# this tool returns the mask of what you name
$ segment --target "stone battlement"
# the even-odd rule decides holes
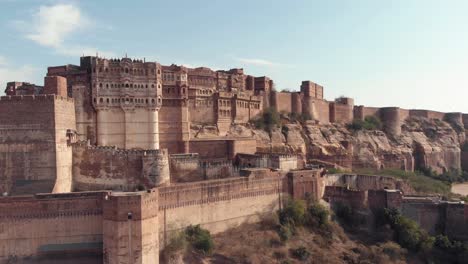
[[[88,141],[79,141],[77,142],[72,144],[73,147],[82,148],[86,148],[84,149],[100,152],[106,152],[114,154],[112,155],[129,156],[148,156],[167,155],[168,153],[167,149],[152,149],[148,150],[138,149],[125,149],[119,148],[115,146],[102,146],[90,145]]]
[[[5,96],[1,96],[0,99],[0,103],[16,103],[20,101],[21,102],[40,102],[57,100],[74,103],[74,99],[72,98],[59,96],[59,95],[50,94],[46,94],[44,95],[21,95]]]

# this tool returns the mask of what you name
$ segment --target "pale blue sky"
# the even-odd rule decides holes
[[[164,64],[176,63],[191,66],[207,66],[219,69],[243,67],[248,74],[271,76],[275,81],[278,89],[288,88],[297,91],[301,81],[309,79],[324,85],[326,98],[331,100],[341,95],[354,97],[357,104],[373,106],[398,106],[406,108],[423,108],[444,111],[468,111],[466,102],[468,83],[468,1],[398,0],[329,0],[325,1],[305,0],[248,0],[226,1],[222,0],[158,1],[74,1],[0,0],[0,82],[2,93],[6,81],[16,80],[40,83],[48,65],[78,64],[80,54],[94,55],[96,51],[108,57],[128,56],[156,60]]]

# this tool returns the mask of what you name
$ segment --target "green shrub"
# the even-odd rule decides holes
[[[185,233],[187,241],[191,244],[193,248],[200,251],[205,254],[211,254],[212,251],[214,247],[214,243],[211,236],[210,232],[207,230],[202,228],[198,225],[194,226],[190,225],[185,229]]]
[[[381,130],[382,128],[382,123],[378,117],[372,116],[366,116],[364,120],[356,119],[354,119],[352,123],[347,125],[347,129],[355,131],[364,130]]]
[[[289,119],[293,122],[299,122],[303,123],[304,122],[312,119],[311,115],[308,113],[289,113],[288,115]]]
[[[283,125],[281,130],[283,135],[287,136],[287,135],[289,131],[289,127],[288,127],[284,125]]]
[[[291,199],[290,199],[284,208],[284,209],[279,212],[279,216],[280,224],[283,225],[292,224],[293,226],[302,225],[304,222],[305,217],[306,213],[306,206],[305,202],[301,200]]]
[[[383,216],[383,222],[390,224],[390,225],[394,231],[394,237],[395,241],[403,247],[414,252],[431,250],[434,244],[435,239],[427,234],[427,232],[419,227],[419,225],[414,221],[402,215],[395,209],[384,209]]]
[[[391,176],[405,180],[419,193],[434,194],[438,194],[449,195],[451,187],[449,183],[439,180],[441,179],[429,177],[424,175],[420,172],[407,172],[402,170],[394,169],[375,170],[371,169],[359,169],[354,171],[357,173],[375,175],[384,175]]]
[[[292,255],[297,259],[303,261],[305,261],[310,257],[311,253],[304,247],[302,246],[292,250]]]
[[[335,213],[335,214],[342,224],[343,224],[347,227],[356,227],[365,223],[365,218],[357,212],[350,206],[346,204],[342,203],[336,203],[333,208]]]
[[[308,210],[307,223],[310,227],[320,227],[318,228],[328,227],[329,223],[328,221],[329,217],[329,212],[324,206],[319,204],[320,203],[313,203],[309,206]]]
[[[279,127],[280,123],[280,116],[276,109],[272,107],[270,107],[263,112],[261,116],[253,120],[252,121],[254,125],[257,129],[263,129],[267,131],[267,132],[271,132],[273,128],[278,127]]]
[[[279,236],[281,241],[283,241],[283,242],[288,240],[294,235],[295,231],[294,229],[293,231],[293,226],[290,225],[292,224],[283,224],[285,225],[280,225],[278,230],[277,231],[277,232]]]
[[[328,170],[327,168],[327,173],[330,174],[336,174],[342,173],[346,172],[338,168],[329,168]]]

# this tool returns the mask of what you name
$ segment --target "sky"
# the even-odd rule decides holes
[[[324,86],[325,97],[330,100],[340,96],[354,97],[356,105],[379,106],[395,106],[414,109],[428,109],[449,112],[468,112],[468,1],[462,0],[326,0],[236,0],[121,1],[99,0],[86,1],[24,0],[0,0],[0,95],[8,81],[28,81],[41,85],[48,66],[78,64],[81,55],[98,55],[109,58],[127,57],[157,61],[165,65],[175,63],[191,67],[206,66],[215,69],[243,68],[247,74],[272,77],[278,89],[298,90],[302,80],[311,80]]]

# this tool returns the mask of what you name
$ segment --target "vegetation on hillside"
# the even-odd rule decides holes
[[[427,176],[420,172],[409,172],[401,170],[395,169],[386,169],[382,170],[368,169],[359,169],[355,170],[356,173],[374,175],[384,175],[391,176],[405,180],[419,193],[424,194],[437,194],[446,195],[450,194],[450,190],[451,186],[449,182],[442,181],[442,180]]]
[[[270,132],[275,128],[279,127],[281,123],[280,120],[280,116],[276,109],[272,107],[270,107],[263,111],[263,113],[258,117],[252,120],[251,121],[256,128],[258,129],[262,129],[268,132]]]
[[[402,247],[407,249],[411,252],[419,255],[423,259],[432,263],[466,263],[466,257],[468,257],[468,242],[464,242],[451,239],[445,235],[439,234],[435,236],[431,236],[414,221],[404,216],[397,209],[389,209],[381,209],[374,212],[376,227],[381,229],[389,226],[393,232],[393,239]]]
[[[353,131],[368,130],[381,130],[382,128],[382,124],[381,120],[377,117],[373,116],[367,116],[362,120],[358,119],[354,119],[352,123],[348,124],[347,127],[348,129]]]
[[[290,120],[292,122],[299,122],[303,123],[304,122],[312,119],[311,115],[308,113],[288,113],[287,116]]]
[[[180,256],[185,255],[187,251],[193,251],[199,254],[206,255],[210,255],[213,251],[214,247],[214,243],[210,233],[208,230],[202,228],[198,225],[191,225],[187,227],[186,226],[185,230],[174,234],[169,243],[165,248],[161,255],[165,262],[169,262],[171,258],[178,255]]]

